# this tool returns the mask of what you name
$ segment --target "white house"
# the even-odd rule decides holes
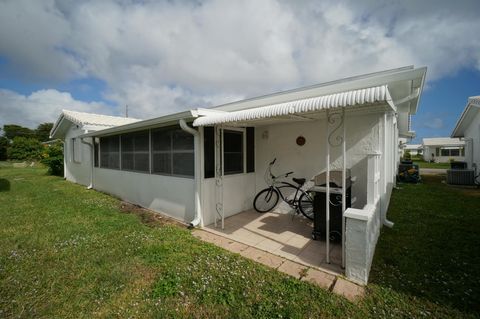
[[[321,172],[339,169],[345,172],[348,168],[356,181],[352,188],[352,194],[356,199],[353,208],[346,209],[342,247],[342,262],[347,278],[366,284],[381,224],[393,225],[385,218],[399,160],[398,138],[414,136],[409,127],[411,113],[415,115],[423,86],[426,69],[409,66],[345,79],[226,104],[207,109],[195,109],[100,130],[81,125],[81,119],[62,115],[52,130],[52,137],[65,139],[66,178],[119,197],[130,202],[164,213],[194,226],[200,227],[214,223],[221,227],[225,218],[252,208],[254,196],[265,187],[264,173],[270,160],[277,158],[277,171],[294,171],[296,177],[304,177],[309,180]],[[75,158],[75,144],[69,143],[74,138],[82,139],[82,159]],[[327,237],[327,256],[331,253]],[[304,143],[295,143],[301,136]]]
[[[465,142],[457,138],[441,137],[436,138],[424,138],[422,144],[424,152],[424,161],[431,161],[439,163],[447,163],[451,161],[465,161]]]
[[[403,156],[407,150],[413,156],[422,155],[423,153],[423,146],[420,144],[405,144],[403,147]]]
[[[467,162],[468,168],[475,170],[475,177],[477,174],[477,170],[480,164],[480,96],[474,96],[469,98],[467,104],[458,121],[452,133],[452,138],[461,138],[465,143],[465,161]]]

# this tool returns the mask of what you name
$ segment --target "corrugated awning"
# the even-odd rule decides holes
[[[269,105],[250,109],[232,112],[226,112],[211,114],[197,118],[193,123],[193,126],[204,126],[239,122],[243,122],[293,115],[318,112],[323,110],[341,107],[351,107],[384,102],[387,103],[393,107],[392,100],[387,85],[383,85],[374,87],[337,93],[282,103]]]

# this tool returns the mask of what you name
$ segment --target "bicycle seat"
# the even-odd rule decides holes
[[[305,184],[306,180],[305,178],[292,178],[293,181],[301,186],[304,184]]]

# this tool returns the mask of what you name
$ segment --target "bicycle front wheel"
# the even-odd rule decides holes
[[[263,213],[271,211],[277,204],[279,199],[279,195],[277,191],[273,188],[268,188],[263,190],[257,194],[254,200],[254,209],[258,212]]]
[[[313,196],[306,192],[303,192],[299,199],[298,206],[301,213],[306,217],[311,220],[313,220],[314,216],[313,203]]]

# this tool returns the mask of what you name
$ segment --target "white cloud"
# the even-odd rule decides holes
[[[107,114],[111,114],[114,110],[106,105],[101,103],[94,102],[88,103],[76,100],[67,92],[60,92],[52,89],[37,91],[27,96],[8,90],[0,89],[0,128],[5,124],[17,124],[28,127],[33,128],[37,127],[39,123],[50,122],[54,122],[58,117],[64,108],[83,112],[87,112]]]
[[[12,0],[0,2],[0,54],[6,57],[16,74],[46,81],[58,81],[89,76],[104,80],[108,86],[105,96],[122,105],[128,104],[133,116],[142,117],[156,116],[194,106],[206,106],[232,100],[369,72],[412,64],[429,66],[429,80],[438,79],[464,68],[480,68],[480,41],[476,33],[480,30],[480,21],[476,16],[480,8],[478,1],[401,1],[393,4],[387,1],[298,1],[292,2],[279,0],[221,1],[114,1],[42,1]]]
[[[424,127],[437,130],[440,129],[441,129],[444,127],[444,123],[442,119],[440,118],[434,118],[424,123]]]

